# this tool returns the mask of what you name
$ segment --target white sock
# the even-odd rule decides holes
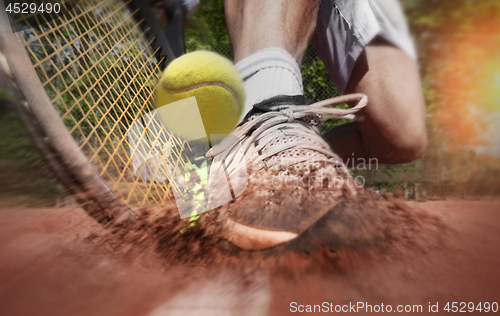
[[[284,49],[272,47],[260,50],[251,55],[246,57],[237,63],[236,66],[242,76],[245,83],[246,91],[246,98],[244,116],[251,110],[253,105],[269,98],[279,95],[303,95],[302,77],[299,66],[293,57]]]

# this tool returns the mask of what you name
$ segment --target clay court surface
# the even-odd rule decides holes
[[[309,305],[324,303],[343,304],[363,302],[375,305],[422,305],[426,315],[429,303],[439,303],[440,314],[446,302],[500,302],[500,200],[480,201],[459,200],[454,201],[436,201],[410,204],[437,216],[449,228],[442,242],[437,245],[416,251],[400,249],[396,255],[359,254],[342,248],[336,260],[331,260],[331,267],[323,260],[315,270],[313,262],[301,267],[296,264],[307,259],[290,256],[272,269],[257,266],[235,264],[238,259],[232,258],[232,265],[223,265],[182,262],[173,263],[157,252],[118,250],[112,239],[99,238],[107,232],[78,208],[0,208],[0,315],[282,315],[290,313],[290,303]],[[290,269],[278,268],[290,264]]]

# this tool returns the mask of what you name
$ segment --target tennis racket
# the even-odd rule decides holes
[[[61,10],[50,12],[30,9],[24,14],[7,13],[10,3],[0,5],[0,86],[9,93],[11,102],[56,177],[91,217],[104,225],[121,216],[136,218],[134,208],[170,202],[173,198],[172,191],[173,181],[146,181],[138,175],[137,165],[132,162],[138,155],[130,141],[130,130],[139,123],[145,125],[144,116],[154,110],[154,89],[162,70],[175,56],[149,2],[136,0],[85,0],[60,2]],[[143,133],[149,143],[161,142],[171,144],[168,154],[173,158],[185,149],[183,141],[165,133],[153,136]],[[151,150],[145,150],[142,155],[151,155]],[[146,162],[149,157],[141,157]]]

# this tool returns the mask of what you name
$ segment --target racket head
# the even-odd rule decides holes
[[[37,141],[41,150],[58,178],[85,209],[101,222],[107,222],[118,214],[127,213],[133,216],[132,208],[169,203],[173,201],[172,182],[168,179],[146,181],[137,174],[137,166],[133,161],[133,146],[129,141],[129,131],[136,123],[144,124],[144,116],[154,111],[154,91],[163,67],[168,59],[165,52],[169,51],[164,35],[152,33],[153,27],[147,23],[147,12],[138,1],[112,1],[90,0],[77,2],[75,6],[65,14],[50,20],[38,14],[14,19],[16,34],[4,32],[2,48],[10,66],[12,75],[11,81],[28,106],[16,105]],[[168,155],[180,154],[185,148],[185,142],[166,132],[156,134],[156,139],[150,139],[146,132],[143,141],[150,143],[150,148],[141,153],[147,156],[154,152],[154,143],[159,141],[177,144],[169,150]],[[1,28],[8,29],[7,17],[4,12],[5,18]],[[15,48],[7,49],[7,42],[16,42]]]

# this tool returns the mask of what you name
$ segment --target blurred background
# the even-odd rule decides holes
[[[373,166],[352,170],[353,174],[362,176],[365,180],[365,186],[380,192],[384,190],[392,191],[399,187],[403,188],[406,199],[420,200],[452,198],[488,199],[500,196],[500,0],[402,0],[402,4],[417,46],[425,96],[427,104],[427,123],[429,138],[429,146],[425,154],[415,162],[394,166]],[[65,205],[73,203],[53,178],[20,123],[5,102],[4,94],[0,90],[0,200],[3,205]],[[202,49],[215,51],[231,59],[232,54],[224,18],[224,0],[201,0],[199,5],[187,18],[184,32],[187,52]],[[303,61],[302,70],[305,93],[308,100],[317,101],[338,95],[338,91],[329,78],[324,66],[311,44]],[[325,131],[342,122],[325,121]]]

